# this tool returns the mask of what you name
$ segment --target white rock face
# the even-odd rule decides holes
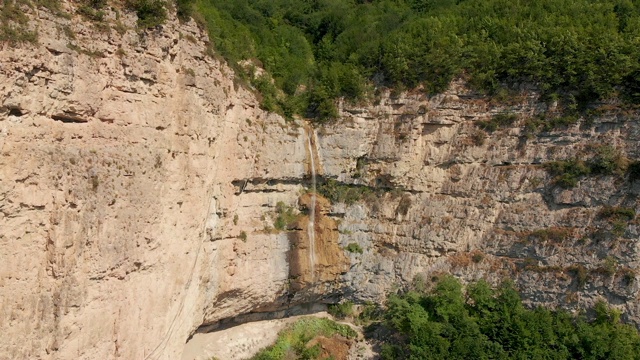
[[[640,130],[637,114],[604,114],[592,122],[528,137],[524,132],[525,119],[547,108],[531,93],[501,107],[455,82],[447,93],[431,97],[422,94],[382,95],[378,104],[359,108],[341,104],[341,120],[318,130],[315,154],[309,154],[307,133],[301,123],[286,123],[281,117],[260,111],[255,95],[235,83],[231,69],[206,55],[205,36],[194,23],[180,24],[175,20],[141,35],[134,29],[135,19],[123,13],[120,19],[129,29],[123,34],[103,31],[75,16],[71,19],[57,18],[40,9],[31,14],[39,30],[39,45],[3,46],[0,56],[0,333],[0,359],[179,359],[188,336],[200,326],[252,312],[270,312],[340,294],[359,300],[381,300],[390,289],[416,281],[428,283],[432,275],[450,271],[464,278],[516,279],[529,302],[582,308],[601,296],[622,307],[629,319],[640,323],[635,270],[638,266],[636,220],[615,226],[597,214],[603,205],[628,207],[639,211],[640,182],[617,176],[584,177],[572,190],[551,185],[551,176],[539,165],[545,161],[588,156],[596,145],[613,145],[631,159],[639,159]],[[336,203],[321,212],[334,219],[317,221],[320,241],[337,238],[343,248],[355,242],[364,252],[344,252],[351,264],[335,281],[344,264],[317,264],[332,269],[331,276],[307,277],[323,280],[293,292],[290,268],[292,233],[272,231],[278,201],[296,209],[309,178],[311,155],[320,176],[380,192],[354,204]],[[485,136],[474,123],[505,110],[519,114],[520,121]],[[563,238],[535,235],[534,230],[553,228]],[[584,266],[589,277],[585,285],[576,279],[577,266]],[[320,259],[344,259],[330,246]],[[304,265],[295,274],[306,274]]]

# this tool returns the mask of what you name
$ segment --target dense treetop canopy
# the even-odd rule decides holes
[[[599,301],[592,311],[595,315],[593,321],[586,321],[583,316],[573,316],[563,311],[550,311],[544,308],[526,309],[512,283],[505,282],[496,290],[483,281],[471,284],[465,290],[454,277],[445,277],[436,284],[434,291],[428,294],[412,292],[401,296],[390,296],[385,316],[387,324],[396,332],[383,347],[383,359],[584,359],[640,359],[640,338],[633,326],[620,324],[620,313]]]
[[[251,80],[263,95],[265,108],[289,115],[297,114],[326,118],[336,115],[332,100],[340,96],[355,100],[365,97],[375,85],[404,89],[422,85],[427,92],[442,91],[454,77],[463,76],[475,88],[490,93],[498,91],[502,85],[523,82],[535,84],[547,96],[568,96],[577,101],[588,101],[617,96],[636,103],[640,102],[640,0],[260,0],[194,0],[199,18],[206,23],[215,48],[233,65],[246,59],[264,67],[273,79],[259,77]]]

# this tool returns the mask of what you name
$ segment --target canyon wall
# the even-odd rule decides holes
[[[331,212],[340,219],[340,241],[343,246],[356,242],[363,251],[350,253],[352,267],[345,277],[347,292],[360,301],[380,299],[395,283],[428,286],[433,275],[452,273],[466,280],[484,278],[496,283],[506,279],[515,280],[528,303],[579,309],[588,308],[601,298],[620,307],[631,321],[639,324],[636,282],[638,225],[635,215],[612,219],[605,210],[637,209],[640,186],[637,176],[624,171],[581,177],[574,187],[563,186],[544,168],[549,162],[577,159],[592,163],[603,157],[622,166],[639,156],[639,114],[602,103],[592,117],[546,131],[533,131],[526,129],[541,113],[553,114],[555,104],[540,103],[538,94],[525,88],[509,102],[496,103],[487,97],[470,91],[459,81],[442,94],[430,97],[422,94],[383,95],[377,105],[365,107],[344,106],[340,123],[324,128],[319,147],[325,171],[344,183],[386,188],[385,193],[350,206],[338,203]],[[504,113],[515,115],[513,123],[493,131],[481,131],[478,125]]]
[[[178,359],[188,335],[204,322],[248,312],[260,306],[268,306],[284,296],[289,276],[287,261],[289,249],[288,234],[263,233],[262,216],[279,201],[296,203],[300,187],[297,180],[306,175],[307,144],[303,128],[289,125],[282,118],[260,111],[256,97],[234,82],[233,74],[225,65],[206,55],[205,34],[193,23],[181,24],[175,19],[153,30],[139,32],[135,27],[135,16],[120,13],[119,21],[128,29],[122,34],[82,20],[78,15],[66,20],[41,9],[34,9],[30,15],[39,30],[38,45],[3,46],[0,58],[0,322],[3,335],[0,344],[0,359]],[[254,186],[249,183],[240,198],[234,180],[253,178],[297,179],[280,185],[277,193],[252,192]],[[108,20],[115,24],[116,13],[107,12]]]
[[[508,104],[497,104],[456,82],[444,94],[429,96],[418,92],[398,95],[382,92],[374,104],[358,106],[340,103],[340,120],[314,130],[302,121],[290,122],[261,110],[257,99],[223,62],[207,54],[206,35],[193,22],[182,24],[175,19],[143,33],[135,28],[135,15],[107,11],[107,29],[74,16],[68,19],[34,7],[29,14],[39,33],[38,45],[3,46],[0,56],[0,326],[0,359],[178,359],[189,336],[200,327],[248,313],[277,311],[303,304],[348,298],[360,301],[381,301],[387,292],[411,283],[427,287],[432,276],[451,272],[465,279],[515,279],[529,303],[583,307],[602,297],[625,310],[627,318],[640,324],[637,304],[637,225],[634,220],[613,224],[601,215],[604,205],[638,209],[639,182],[626,174],[583,177],[573,189],[555,185],[541,164],[551,160],[591,156],[601,144],[616,148],[628,159],[638,159],[640,131],[637,113],[608,109],[591,120],[536,134],[524,133],[526,119],[554,109],[526,88]],[[477,124],[505,111],[518,115],[519,121],[493,132],[480,131]],[[352,199],[331,198],[331,187],[356,193]],[[319,191],[330,200],[312,193],[315,174]],[[284,212],[288,212],[286,224],[277,226]]]

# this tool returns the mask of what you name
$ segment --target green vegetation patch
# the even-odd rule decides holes
[[[529,118],[524,122],[524,131],[526,135],[530,137],[541,132],[548,132],[560,128],[565,128],[577,123],[579,119],[578,114],[570,113],[559,116],[548,116],[545,114]]]
[[[336,117],[335,99],[341,96],[353,101],[369,98],[374,87],[387,86],[399,90],[422,86],[428,93],[440,92],[456,77],[464,77],[476,88],[490,94],[504,94],[503,84],[533,83],[537,85],[547,100],[560,99],[568,109],[578,108],[592,100],[620,96],[632,102],[640,103],[640,3],[627,0],[546,0],[522,2],[505,0],[384,0],[362,1],[325,0],[317,1],[295,0],[196,0],[197,15],[206,24],[215,49],[239,70],[239,62],[247,60],[266,69],[269,75],[254,80],[252,68],[241,69],[245,77],[264,94],[263,106],[289,115],[295,114],[313,116],[320,121]],[[571,123],[573,119],[558,118],[557,125]]]
[[[578,287],[579,288],[583,288],[586,284],[589,279],[589,275],[588,271],[584,265],[580,264],[576,264],[569,266],[567,270],[573,275],[576,280]]]
[[[315,337],[320,336],[330,337],[336,335],[340,335],[349,338],[353,338],[358,335],[349,326],[336,323],[328,319],[320,318],[303,318],[290,326],[281,332],[275,344],[263,350],[253,357],[252,360],[271,360],[294,359],[314,359],[322,352],[318,345],[307,348],[307,343]]]
[[[166,8],[167,4],[161,0],[126,0],[125,4],[128,9],[135,12],[138,18],[137,23],[138,27],[145,29],[154,27],[163,23],[167,17],[167,10]]]
[[[388,309],[385,316],[386,324],[396,333],[384,341],[382,359],[604,359],[640,359],[640,336],[635,328],[620,322],[620,312],[607,306],[604,302],[598,302],[592,311],[594,319],[589,321],[582,315],[576,317],[564,311],[552,311],[542,308],[528,309],[523,306],[519,295],[512,282],[504,282],[496,290],[482,280],[468,285],[465,290],[455,278],[447,276],[438,281],[433,291],[427,294],[412,292],[402,295],[391,295],[388,300]]]
[[[361,246],[359,244],[355,243],[349,243],[346,248],[345,248],[348,252],[353,253],[363,254],[363,250]]]
[[[37,43],[37,32],[28,29],[28,18],[25,13],[29,8],[33,6],[29,0],[5,0],[0,8],[0,42],[6,42],[12,45],[25,42],[32,43]]]
[[[535,241],[546,242],[550,242],[556,244],[560,244],[574,237],[574,231],[572,228],[560,227],[553,227],[551,228],[534,230],[528,234],[528,238]]]
[[[286,205],[284,202],[280,201],[276,204],[276,218],[274,221],[274,229],[281,231],[287,230],[299,219],[300,215],[297,213],[293,207]]]
[[[568,160],[563,160],[547,162],[543,166],[553,177],[553,183],[564,188],[570,188],[576,186],[580,178],[591,174],[591,168],[584,161],[576,159],[572,159]]]
[[[476,122],[477,126],[486,131],[491,132],[495,131],[499,129],[506,128],[512,126],[518,119],[517,115],[512,113],[501,113],[493,116],[490,120],[480,121]]]
[[[608,220],[625,220],[630,221],[634,219],[636,215],[635,210],[631,208],[620,207],[604,206],[598,213],[599,216]]]
[[[604,145],[602,146],[595,146],[589,149],[593,154],[590,159],[584,160],[576,158],[572,159],[553,161],[543,164],[544,168],[554,177],[553,182],[557,185],[566,188],[570,188],[576,186],[580,178],[591,175],[613,175],[622,176],[629,172],[630,180],[634,175],[635,167],[631,167],[627,158],[618,150],[612,146]]]
[[[317,187],[318,192],[333,203],[343,203],[350,205],[362,200],[365,200],[379,193],[383,192],[383,190],[379,190],[369,187],[360,185],[344,184],[332,179],[328,179]]]
[[[175,0],[176,9],[177,17],[182,21],[187,21],[194,13],[194,0]]]
[[[336,304],[330,304],[328,307],[328,313],[337,318],[342,319],[354,315],[354,303],[350,301],[346,301]]]
[[[103,10],[107,3],[107,0],[85,0],[80,3],[76,11],[81,15],[91,21],[100,22],[104,20],[105,13]]]

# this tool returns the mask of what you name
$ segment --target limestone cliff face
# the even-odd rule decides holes
[[[569,190],[554,186],[539,163],[582,155],[597,143],[615,146],[631,159],[640,157],[638,115],[606,113],[592,121],[538,136],[524,137],[521,122],[483,137],[473,123],[507,109],[525,118],[546,109],[532,93],[507,106],[499,106],[457,84],[438,96],[383,94],[377,104],[359,108],[341,104],[341,119],[314,132],[300,123],[286,123],[281,117],[261,111],[254,95],[237,84],[230,68],[206,55],[206,37],[194,23],[180,24],[173,19],[160,28],[141,33],[135,30],[135,17],[121,13],[118,19],[126,29],[122,34],[87,23],[76,16],[67,20],[36,9],[30,14],[39,30],[39,45],[3,46],[0,56],[0,327],[0,359],[178,359],[188,336],[200,326],[252,312],[279,310],[298,304],[345,296],[362,300],[380,300],[391,288],[447,271],[468,278],[515,278],[530,302],[583,306],[602,296],[625,309],[633,321],[640,322],[640,309],[636,308],[637,226],[632,220],[610,236],[611,225],[597,213],[605,205],[638,208],[639,182],[612,176],[588,177]],[[315,215],[309,219],[312,161],[320,182],[326,179],[388,191],[350,205],[315,198]],[[280,202],[298,219],[285,231],[274,231]],[[569,234],[556,241],[534,231],[551,228]],[[344,251],[350,243],[358,243],[364,253]],[[107,13],[110,24],[116,24],[116,12]]]
[[[638,218],[611,221],[601,210],[612,207],[639,209],[640,182],[627,174],[593,176],[582,178],[575,187],[567,189],[557,185],[541,164],[554,160],[589,159],[599,150],[616,148],[619,161],[639,159],[639,115],[603,104],[598,115],[563,128],[533,135],[525,132],[526,121],[543,112],[554,112],[553,106],[538,102],[536,93],[525,91],[509,105],[494,104],[487,98],[466,89],[462,83],[454,83],[446,93],[431,97],[419,94],[383,95],[377,105],[359,108],[343,105],[341,122],[321,130],[319,147],[325,173],[347,183],[395,189],[382,197],[350,206],[336,205],[331,213],[341,218],[340,244],[356,242],[364,249],[363,254],[350,254],[352,267],[345,277],[347,291],[360,300],[381,299],[392,284],[429,283],[432,276],[442,273],[453,273],[467,280],[485,278],[496,282],[506,278],[514,279],[528,302],[576,309],[590,306],[599,299],[606,299],[626,312],[627,319],[639,324],[640,314],[636,300],[639,294],[636,271],[638,264]],[[503,112],[515,113],[519,119],[506,128],[487,134],[478,129],[477,123]]]
[[[205,36],[194,23],[180,24],[173,20],[159,28],[140,34],[135,28],[135,18],[122,13],[120,19],[127,28],[125,34],[102,30],[76,16],[70,19],[55,17],[40,9],[30,14],[39,30],[39,45],[4,46],[0,55],[0,306],[0,359],[178,359],[188,335],[203,323],[251,311],[276,302],[287,293],[289,241],[286,234],[264,233],[264,216],[279,201],[295,204],[301,186],[291,181],[279,184],[276,193],[261,192],[259,182],[236,185],[237,179],[301,179],[306,173],[307,148],[302,128],[293,128],[278,117],[261,111],[253,94],[235,85],[231,70],[205,54]],[[106,14],[113,24],[116,13]]]

